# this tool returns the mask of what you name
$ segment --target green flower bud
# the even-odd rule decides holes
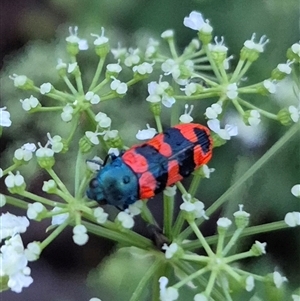
[[[94,145],[86,135],[84,135],[81,139],[80,137],[79,144],[79,148],[82,154],[86,153],[90,152],[90,151],[93,147]]]
[[[226,140],[222,139],[219,135],[213,132],[211,132],[211,136],[213,141],[213,146],[214,148],[217,147],[224,145],[226,142]]]
[[[280,110],[277,114],[278,119],[281,124],[285,126],[288,126],[292,124],[293,122],[292,117],[291,119],[291,115],[288,109],[289,108],[284,108]]]
[[[160,116],[162,109],[162,107],[161,102],[155,102],[157,103],[151,102],[150,103],[150,109],[152,113],[156,116]]]

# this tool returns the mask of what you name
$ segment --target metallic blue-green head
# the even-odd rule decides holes
[[[122,157],[115,157],[111,162],[107,164],[101,169],[99,171],[95,178],[90,181],[89,188],[86,193],[89,198],[98,202],[101,204],[108,204],[113,205],[120,208],[125,209],[131,204],[138,200],[139,191],[138,188],[138,182],[137,177],[130,167],[123,162]]]

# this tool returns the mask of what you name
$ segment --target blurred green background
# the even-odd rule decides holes
[[[244,41],[250,38],[254,31],[258,37],[266,34],[270,41],[261,57],[249,70],[247,83],[254,83],[267,78],[278,63],[284,63],[287,48],[299,40],[299,2],[292,0],[208,0],[198,1],[166,0],[162,1],[136,0],[75,1],[69,0],[38,1],[34,0],[2,0],[0,4],[1,36],[1,90],[0,107],[7,106],[12,116],[13,126],[4,130],[0,145],[2,169],[11,160],[14,150],[27,142],[45,141],[47,132],[63,135],[68,133],[68,126],[61,126],[59,114],[40,114],[28,115],[22,110],[19,99],[29,97],[26,93],[15,90],[8,76],[14,73],[27,75],[39,85],[49,81],[57,88],[65,88],[59,83],[55,68],[58,58],[66,58],[64,51],[64,39],[68,34],[68,26],[79,25],[79,37],[92,41],[90,33],[100,34],[102,25],[106,30],[106,34],[110,39],[112,48],[116,48],[119,40],[122,46],[133,47],[144,44],[150,36],[159,39],[161,32],[167,29],[174,29],[179,52],[195,37],[195,32],[183,26],[183,18],[193,10],[200,11],[211,22],[216,36],[224,36],[230,54],[235,55],[234,65]],[[66,231],[42,253],[41,260],[31,264],[34,283],[21,294],[3,292],[3,300],[10,301],[28,300],[61,301],[89,300],[92,296],[98,296],[103,300],[126,300],[149,264],[146,258],[142,260],[121,251],[107,259],[115,246],[109,241],[92,237],[86,246],[78,247],[72,242],[71,231]],[[300,182],[300,151],[299,136],[289,142],[282,150],[236,193],[235,197],[218,214],[230,217],[240,203],[245,203],[245,210],[251,212],[251,224],[260,224],[282,219],[287,211],[299,211],[299,201],[289,193],[292,186]],[[287,129],[274,122],[265,119],[255,133],[244,130],[242,135],[215,152],[210,166],[217,169],[210,180],[204,181],[198,193],[199,198],[209,206],[283,135]],[[256,240],[266,241],[268,253],[265,257],[244,262],[245,269],[265,274],[277,267],[289,280],[289,289],[294,290],[300,283],[300,237],[298,229],[289,229],[242,240],[241,250],[246,249]],[[113,128],[119,129],[127,145],[136,144],[135,133],[147,123],[154,124],[146,103],[147,88],[146,84],[135,86],[123,100],[115,100],[100,108],[113,119]],[[276,113],[281,107],[298,102],[292,90],[290,81],[286,80],[280,86],[278,96],[271,98],[253,96],[246,98]],[[59,155],[55,169],[71,189],[73,182],[73,169],[77,145],[73,143],[67,158]],[[91,78],[98,60],[91,49],[79,56],[86,83]],[[43,181],[48,179],[46,175],[33,169],[31,164],[22,171],[32,180],[27,183],[31,191],[38,193]],[[44,230],[48,226],[47,222],[33,223],[25,237],[25,243],[35,240],[42,240],[45,236]],[[209,100],[194,109],[193,115],[195,122],[203,122],[204,109],[215,101]],[[157,217],[161,221],[161,195],[148,203]],[[202,231],[207,234],[214,234],[216,214]],[[145,225],[138,220],[137,232],[145,233]],[[248,300],[250,295],[236,295],[237,300]],[[7,206],[3,211],[9,210],[21,215],[23,212]],[[181,294],[184,300],[191,300],[192,296]],[[164,123],[168,123],[168,114],[164,112]],[[100,270],[95,269],[101,260]],[[4,188],[2,180],[0,187],[2,192]]]

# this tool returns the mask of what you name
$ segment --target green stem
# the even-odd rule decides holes
[[[153,215],[152,216],[152,212],[149,209],[147,205],[147,202],[145,201],[143,201],[143,207],[141,209],[141,215],[144,220],[148,223],[154,225],[158,226],[157,225],[157,223]]]
[[[245,61],[240,59],[236,67],[230,80],[230,83],[233,83],[237,81],[238,76],[240,73],[245,62]]]
[[[32,200],[36,202],[39,202],[45,205],[49,205],[49,206],[53,207],[55,206],[55,202],[51,200],[45,198],[32,193],[27,191],[24,191],[22,195],[27,198]]]
[[[96,71],[91,84],[89,88],[89,91],[93,90],[95,87],[102,71],[103,66],[105,61],[105,58],[104,57],[100,57],[100,59],[98,63]]]
[[[215,255],[205,239],[198,227],[194,221],[188,221],[191,228],[194,232],[197,237],[201,243],[206,252],[209,257],[214,257]]]
[[[224,258],[230,250],[235,244],[238,239],[242,233],[244,229],[245,228],[238,228],[234,233],[230,240],[223,250],[222,255]]]
[[[77,154],[75,169],[75,179],[74,183],[75,193],[75,197],[76,199],[79,198],[78,192],[80,187],[80,180],[82,172],[82,153],[79,147]]]
[[[148,269],[138,284],[129,301],[137,301],[141,300],[141,297],[143,293],[146,289],[148,285],[150,280],[156,272],[160,267],[162,263],[162,261],[158,259],[148,268]]]
[[[49,174],[56,183],[65,194],[70,197],[73,198],[73,197],[68,190],[64,184],[60,179],[57,174],[56,174],[52,168],[47,168],[49,169],[46,169]]]
[[[14,206],[15,207],[16,207],[27,210],[28,208],[28,202],[24,201],[14,197],[7,195],[2,194],[4,195],[6,199],[6,203]]]
[[[158,133],[162,133],[163,131],[161,121],[160,116],[156,115],[154,115],[155,120]]]
[[[251,235],[265,233],[273,231],[282,230],[287,228],[291,228],[283,221],[277,221],[271,223],[255,226],[250,227],[243,230],[243,232],[238,236],[241,237],[247,237]],[[191,251],[198,248],[202,246],[197,239],[196,241],[189,242],[183,245],[183,246],[185,250],[189,250]],[[213,235],[205,238],[208,244],[215,244],[218,238],[218,235]],[[234,232],[228,232],[225,237],[232,237],[234,234]]]
[[[77,95],[78,92],[77,91],[67,76],[63,76],[63,79],[66,84],[74,96]]]
[[[164,215],[164,219],[163,224],[164,222],[164,233],[171,241],[173,236],[172,233],[172,226],[174,211],[174,196],[167,196],[164,192],[163,196],[164,210],[163,208]]]
[[[129,246],[135,246],[142,249],[152,249],[153,245],[152,241],[134,232],[130,231],[126,231],[126,233],[123,233],[107,229],[99,225],[95,225],[95,224],[84,221],[82,221],[82,224],[86,227],[89,232],[94,234],[100,237],[103,237],[108,239],[113,240],[119,243],[122,243]]]
[[[271,114],[273,113],[268,112],[257,107],[240,98],[237,98],[238,102],[246,107],[250,108],[251,109],[257,110],[260,114],[266,117],[274,120],[278,120],[278,118],[276,114]]]
[[[212,59],[211,51],[209,49],[208,45],[203,45],[203,49],[205,50],[206,54],[212,68],[212,69],[214,72],[220,84],[221,82],[222,84],[222,77],[213,58]]]
[[[241,253],[233,255],[223,259],[226,264],[236,261],[250,257],[253,257],[254,256],[252,251],[250,251],[252,250]]]
[[[194,174],[192,181],[189,187],[188,192],[192,197],[194,197],[197,190],[200,184],[202,177],[199,173],[199,170],[197,170]]]
[[[70,221],[68,218],[65,222],[60,225],[40,244],[41,251],[42,250],[46,247],[62,232],[66,227]]]
[[[177,54],[175,46],[174,39],[172,38],[173,39],[168,39],[168,42],[171,54],[174,59],[177,59],[178,58],[178,54]]]

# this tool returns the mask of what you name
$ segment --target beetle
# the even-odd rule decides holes
[[[168,129],[146,142],[132,147],[118,156],[114,155],[110,155],[111,161],[105,164],[98,172],[96,176],[90,181],[87,193],[88,198],[95,200],[101,204],[108,204],[113,205],[119,208],[125,209],[131,204],[140,199],[146,199],[150,198],[164,190],[168,186],[170,186],[188,176],[195,170],[210,160],[212,156],[212,140],[209,129],[202,125],[194,123],[180,124]]]

